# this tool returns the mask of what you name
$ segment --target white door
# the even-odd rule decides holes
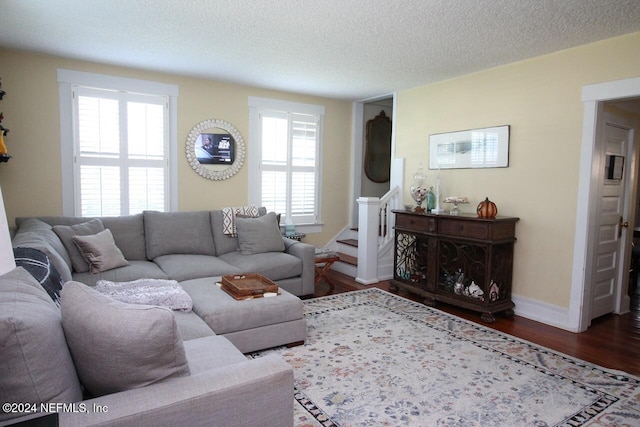
[[[624,264],[624,251],[626,239],[630,232],[627,215],[627,202],[628,196],[625,192],[629,177],[629,156],[631,147],[630,130],[608,122],[604,124],[603,140],[604,155],[602,164],[603,178],[600,183],[600,199],[598,205],[596,246],[591,311],[591,319],[615,311],[617,302],[622,288],[623,282],[628,274]]]

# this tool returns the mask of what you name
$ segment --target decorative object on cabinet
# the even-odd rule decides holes
[[[487,196],[484,201],[480,202],[477,207],[477,214],[479,218],[489,218],[489,219],[497,217],[498,210],[496,204],[488,199]]]
[[[9,129],[5,127],[2,123],[4,116],[2,112],[0,112],[0,162],[6,162],[12,157],[8,153],[8,151],[5,143],[4,138],[8,133]],[[0,100],[2,100],[6,92],[1,89],[1,78],[0,80]]]
[[[435,208],[431,208],[431,213],[438,214],[445,212],[443,211],[445,210],[440,207],[440,196],[441,180],[439,170],[438,173],[436,177],[435,198]]]
[[[192,168],[202,177],[212,180],[222,180],[229,179],[239,171],[243,165],[245,157],[245,145],[243,137],[237,129],[229,122],[217,119],[210,119],[201,122],[192,128],[187,138],[186,145],[186,153],[187,159]]]
[[[418,205],[414,208],[415,212],[423,212],[426,210],[421,205],[426,197],[427,189],[424,185],[425,176],[421,164],[413,176],[414,184],[410,188],[410,193],[413,199]]]
[[[379,115],[367,121],[366,126],[365,146],[364,169],[367,178],[372,181],[378,183],[388,182],[390,178],[391,152],[391,137],[392,125],[391,120],[382,110]]]
[[[436,198],[435,194],[433,190],[433,186],[430,186],[426,196],[427,204],[427,210],[428,212],[432,212],[436,207]]]
[[[452,203],[453,207],[450,211],[450,215],[454,216],[459,215],[460,212],[458,206],[460,204],[465,204],[469,203],[467,197],[450,196],[450,197],[445,198],[443,202],[446,203]]]
[[[485,168],[508,167],[509,153],[509,143],[510,125],[491,127],[430,135],[430,144],[429,169]]]
[[[513,249],[515,241],[515,225],[519,218],[509,217],[500,217],[485,219],[466,214],[455,216],[439,215],[400,211],[395,211],[394,277],[390,283],[390,290],[395,291],[401,288],[424,297],[424,303],[433,307],[439,301],[480,312],[483,321],[491,323],[495,321],[495,313],[503,312],[507,317],[513,316],[513,303],[511,299],[511,290],[513,263]]]

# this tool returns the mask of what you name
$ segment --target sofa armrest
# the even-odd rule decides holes
[[[266,425],[281,426],[293,424],[293,369],[282,359],[274,354],[219,368],[138,389],[108,395],[82,402],[87,408],[88,413],[60,413],[60,426],[88,426],[92,425],[131,426],[187,425],[192,426],[235,426]]]
[[[293,239],[283,238],[285,242],[285,252],[301,259],[303,263],[302,279],[303,285],[303,292],[299,295],[309,295],[314,293],[315,289],[315,247],[311,245],[294,240]]]

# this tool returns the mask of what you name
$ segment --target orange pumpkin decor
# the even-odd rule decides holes
[[[487,197],[484,201],[480,202],[477,207],[477,214],[479,218],[485,218],[489,219],[497,217],[498,210],[495,203],[491,202]]]

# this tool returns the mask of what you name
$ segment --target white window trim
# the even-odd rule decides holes
[[[74,156],[73,135],[73,110],[72,106],[73,86],[76,85],[149,94],[167,96],[169,100],[169,166],[169,186],[168,190],[170,203],[169,208],[172,212],[178,210],[178,190],[177,167],[178,163],[177,136],[177,100],[179,91],[177,85],[84,72],[62,69],[57,69],[57,77],[59,88],[61,157],[62,179],[62,198],[63,216],[75,216],[75,186],[73,173],[74,167],[73,160]]]
[[[321,218],[322,194],[322,173],[323,131],[325,107],[320,105],[309,104],[273,99],[249,96],[248,100],[249,110],[249,139],[251,148],[248,152],[248,198],[249,204],[259,204],[261,199],[261,188],[254,183],[260,182],[261,146],[259,135],[261,134],[260,127],[260,116],[259,112],[261,109],[315,115],[320,116],[317,161],[317,172],[318,176],[317,185],[318,196],[316,222],[312,224],[296,224],[296,231],[304,233],[316,233],[321,232],[323,223]]]

